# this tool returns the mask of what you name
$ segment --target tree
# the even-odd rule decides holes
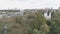
[[[35,13],[35,19],[33,23],[32,21],[32,27],[31,25],[32,31],[33,32],[29,34],[47,34],[49,32],[49,28],[47,24],[46,25],[46,21],[44,17],[44,15],[43,17],[41,13]],[[31,32],[31,31],[30,30],[30,32]]]
[[[50,28],[50,32],[47,34],[60,34],[60,11],[57,11],[53,13],[51,21],[48,21]]]

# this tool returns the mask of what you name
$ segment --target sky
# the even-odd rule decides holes
[[[0,0],[0,9],[16,9],[14,8],[23,9],[35,9],[48,8],[52,8],[50,7],[56,8],[60,7],[60,0]]]

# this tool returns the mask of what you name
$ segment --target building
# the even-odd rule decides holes
[[[0,10],[0,18],[1,18],[7,15],[8,16],[6,17],[13,16],[18,12],[20,12],[20,10]]]
[[[52,9],[48,9],[44,12],[44,16],[47,20],[50,19],[51,19],[51,15],[53,11]]]
[[[44,17],[47,19],[51,19],[51,11],[50,13],[46,12],[45,14],[44,12]]]

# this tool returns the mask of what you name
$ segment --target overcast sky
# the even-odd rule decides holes
[[[60,0],[0,0],[0,9],[9,9],[7,8],[12,9],[16,8],[25,9],[35,9],[46,8],[46,7],[51,8],[49,7],[58,8],[60,5]]]

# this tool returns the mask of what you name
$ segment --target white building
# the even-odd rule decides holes
[[[0,15],[0,18],[2,18],[2,15]]]
[[[47,19],[51,19],[51,11],[50,13],[46,12],[45,14],[44,12],[44,17]]]
[[[51,9],[47,9],[44,13],[44,17],[48,20],[49,19],[51,19],[51,13],[54,11]]]

